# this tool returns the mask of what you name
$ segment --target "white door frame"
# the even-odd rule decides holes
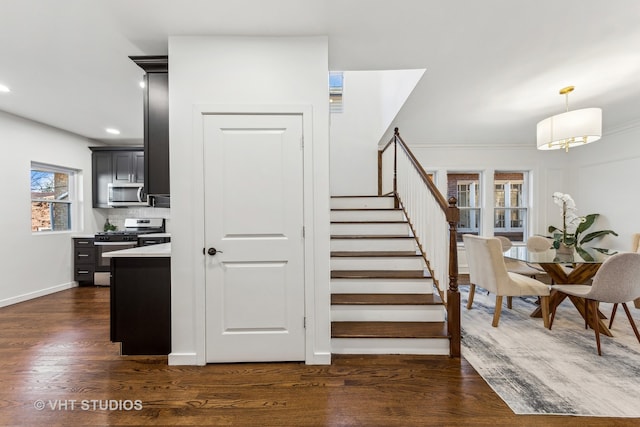
[[[194,194],[199,194],[200,198],[193,203],[192,211],[194,238],[194,245],[191,251],[194,255],[195,283],[194,319],[195,326],[196,364],[206,365],[206,297],[205,267],[206,255],[202,254],[205,247],[204,234],[204,165],[202,161],[204,146],[204,116],[218,114],[270,114],[302,115],[303,138],[305,147],[303,155],[304,179],[303,198],[305,237],[304,243],[305,315],[306,319],[305,340],[305,363],[310,364],[330,364],[330,353],[320,353],[316,351],[316,322],[324,317],[321,313],[318,320],[316,314],[322,312],[321,307],[323,298],[316,298],[314,236],[315,215],[314,210],[313,147],[312,105],[225,105],[203,104],[193,106],[193,135],[192,170],[193,176],[190,182],[194,183]]]

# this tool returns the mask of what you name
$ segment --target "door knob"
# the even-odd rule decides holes
[[[212,247],[208,249],[207,253],[211,256],[215,256],[218,252],[221,253],[224,251],[219,251],[215,248]]]

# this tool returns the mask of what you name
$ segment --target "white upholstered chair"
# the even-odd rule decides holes
[[[632,235],[632,252],[640,253],[640,233],[636,233]],[[638,298],[634,300],[635,309],[636,308],[640,308],[640,298]]]
[[[599,333],[598,302],[614,303],[609,327],[611,327],[618,304],[622,304],[634,332],[640,343],[640,335],[626,303],[640,297],[640,253],[618,253],[605,260],[594,277],[591,285],[576,285],[572,284],[554,285],[551,288],[565,294],[585,299],[585,327],[591,317],[596,340],[598,354],[601,355],[601,349]],[[549,328],[551,328],[556,313],[557,305],[553,311]]]
[[[546,237],[536,235],[530,236],[527,240],[527,247],[529,251],[536,252],[543,252],[552,248],[553,244],[552,240]]]
[[[463,239],[469,267],[470,287],[467,309],[472,309],[476,286],[481,287],[496,295],[496,303],[492,326],[497,327],[499,322],[502,306],[503,296],[537,296],[541,297],[542,314],[545,328],[549,326],[549,287],[544,283],[530,277],[507,271],[500,240],[494,237],[482,237],[465,234]]]
[[[536,265],[530,265],[522,261],[515,260],[509,259],[505,259],[505,263],[508,271],[511,272],[531,277],[536,279],[536,275],[541,275],[546,274],[543,269],[534,267]],[[512,242],[507,238],[503,236],[495,236],[500,242],[502,249],[503,254],[512,247]]]

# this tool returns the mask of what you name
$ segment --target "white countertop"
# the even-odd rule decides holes
[[[149,237],[154,238],[164,238],[171,237],[171,235],[172,234],[164,232],[166,233],[157,233],[141,234],[137,237],[141,238],[145,238]]]
[[[85,233],[83,234],[73,234],[72,233],[71,238],[80,238],[93,239],[95,236],[95,234],[89,234]]]
[[[102,256],[107,258],[118,257],[130,258],[147,257],[171,257],[171,243],[160,244],[138,247],[116,251],[106,252]]]

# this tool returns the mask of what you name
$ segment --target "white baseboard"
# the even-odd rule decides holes
[[[305,364],[310,365],[330,365],[331,363],[331,353],[328,353],[322,352],[323,353],[315,352],[310,359],[305,360]]]
[[[77,282],[70,282],[43,289],[20,295],[0,300],[0,307],[4,307],[26,301],[40,297],[58,292],[78,286]]]
[[[419,339],[411,338],[331,338],[332,352],[335,354],[403,354],[426,355],[449,355],[450,348],[448,338],[421,338]]]
[[[196,353],[177,353],[173,352],[168,355],[168,365],[190,365],[195,366],[202,365],[202,363],[199,363],[198,357]]]
[[[196,353],[170,353],[168,356],[168,365],[190,365],[197,366],[202,364],[198,362],[198,358]],[[308,359],[304,362],[309,365],[331,365],[331,353],[314,353],[311,359]]]

